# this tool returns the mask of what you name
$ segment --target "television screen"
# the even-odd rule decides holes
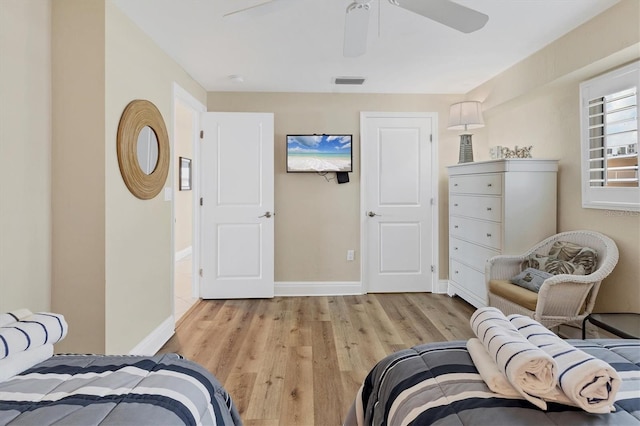
[[[287,135],[287,172],[352,172],[352,135]]]

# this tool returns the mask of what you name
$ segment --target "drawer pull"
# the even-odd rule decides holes
[[[458,248],[459,247],[454,247],[454,251],[455,249],[457,252]]]
[[[458,185],[458,183],[454,183],[454,187],[457,187]]]
[[[458,272],[456,269],[455,274],[459,274],[459,270]]]
[[[492,211],[492,208],[491,207],[487,207],[486,210],[488,211]]]
[[[454,228],[457,229],[459,228],[458,225],[454,225]]]
[[[490,183],[489,182],[487,186],[489,187],[492,187],[492,184]]]
[[[458,207],[458,206],[457,202],[455,205],[454,203],[454,207]]]
[[[486,236],[490,238],[492,235],[493,234],[487,233]]]

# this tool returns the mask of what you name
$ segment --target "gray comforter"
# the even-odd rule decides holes
[[[356,424],[356,412],[360,413],[359,423],[367,425],[426,425],[431,424],[464,425],[602,425],[640,424],[640,341],[636,340],[568,340],[576,347],[611,364],[623,379],[615,401],[615,412],[607,414],[591,414],[574,407],[549,402],[548,411],[542,411],[523,399],[503,397],[490,391],[479,375],[467,351],[465,341],[432,343],[418,346],[392,354],[381,361],[372,369],[364,381],[361,394],[357,398],[346,424]]]
[[[77,425],[159,425],[197,424],[240,425],[241,421],[230,397],[217,380],[204,368],[175,354],[165,354],[152,357],[124,356],[64,355],[54,356],[17,376],[0,383],[0,425],[50,425],[54,424]]]

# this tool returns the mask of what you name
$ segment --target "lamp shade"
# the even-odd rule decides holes
[[[451,105],[450,109],[448,130],[465,130],[484,127],[484,122],[481,107],[481,102],[475,101],[464,101]]]

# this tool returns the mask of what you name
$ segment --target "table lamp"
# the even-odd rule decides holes
[[[460,135],[460,140],[459,163],[473,162],[472,135],[467,130],[484,127],[484,122],[481,109],[481,102],[475,101],[464,101],[451,105],[449,117],[449,130],[464,130],[465,133]]]

